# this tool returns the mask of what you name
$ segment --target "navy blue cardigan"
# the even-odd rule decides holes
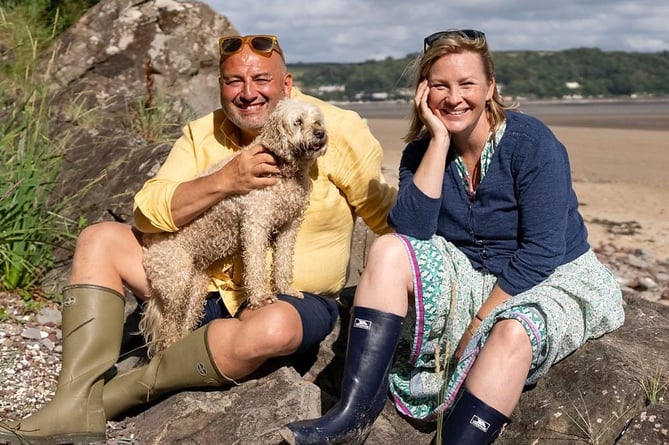
[[[572,186],[570,167],[567,152],[548,127],[535,118],[518,112],[507,111],[507,127],[495,150],[490,166],[471,203],[455,166],[455,150],[451,149],[448,156],[441,199],[430,198],[417,188],[413,181],[413,176],[428,146],[429,139],[421,139],[408,144],[403,153],[399,173],[400,184],[397,202],[388,217],[389,223],[400,233],[425,240],[436,234],[445,238],[459,248],[469,259],[476,270],[483,270],[498,276],[498,284],[507,294],[516,295],[545,280],[557,267],[573,260],[589,250],[587,233]]]

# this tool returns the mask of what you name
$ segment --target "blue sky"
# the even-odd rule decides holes
[[[255,0],[204,0],[212,9],[228,18],[241,34],[261,33],[276,34],[279,38],[288,63],[307,62],[358,62],[383,59],[387,57],[399,58],[422,49],[422,37],[436,31],[453,28],[475,28],[486,32],[491,50],[557,50],[581,47],[597,47],[605,51],[616,50],[646,52],[669,51],[669,0],[567,0],[555,1],[533,0],[433,0],[312,0],[307,2]]]

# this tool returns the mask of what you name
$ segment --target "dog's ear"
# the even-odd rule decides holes
[[[308,105],[293,99],[285,99],[280,102],[281,108],[280,112],[283,116],[282,123],[288,135],[294,135],[300,132],[304,124],[304,108]]]

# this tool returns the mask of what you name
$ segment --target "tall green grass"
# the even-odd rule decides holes
[[[0,124],[0,161],[4,167],[0,176],[0,262],[2,274],[1,287],[6,290],[27,289],[33,286],[54,263],[54,247],[65,247],[74,237],[73,230],[77,224],[59,215],[65,203],[52,201],[50,197],[57,179],[66,138],[62,135],[52,140],[48,135],[49,112],[48,98],[44,92],[34,91],[19,104],[23,108],[15,107],[9,117]]]
[[[52,197],[65,147],[68,142],[68,134],[50,135],[49,126],[51,115],[50,99],[45,80],[49,73],[49,64],[40,63],[42,52],[54,35],[48,26],[40,26],[40,10],[34,6],[45,2],[29,2],[8,9],[0,8],[0,47],[2,51],[0,62],[0,157],[0,258],[0,290],[23,290],[25,298],[31,298],[28,290],[34,287],[48,270],[54,265],[56,247],[69,247],[75,238],[78,224],[60,215],[67,200],[56,201]]]

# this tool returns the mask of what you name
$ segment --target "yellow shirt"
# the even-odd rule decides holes
[[[322,110],[329,136],[328,152],[316,160],[317,177],[314,181],[309,205],[297,237],[294,262],[294,285],[296,289],[327,296],[336,296],[345,283],[355,217],[359,216],[377,234],[387,233],[392,230],[387,223],[387,215],[396,198],[396,189],[387,184],[381,172],[382,149],[365,122],[357,113],[339,108],[293,89],[293,97],[315,104]],[[226,118],[224,112],[220,109],[186,125],[162,166],[154,177],[147,181],[135,197],[134,222],[142,232],[177,231],[171,216],[170,205],[173,194],[179,184],[192,179],[215,163],[240,149],[236,129]],[[229,311],[234,315],[245,298],[241,285],[242,269],[239,256],[218,263],[212,269],[212,290],[219,290]]]

